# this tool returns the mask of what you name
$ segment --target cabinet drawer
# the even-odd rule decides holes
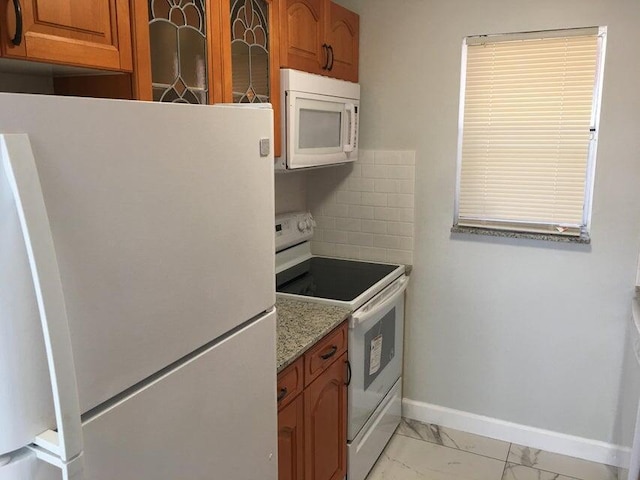
[[[277,383],[278,409],[280,410],[291,402],[298,394],[302,392],[304,386],[303,377],[303,358],[301,357],[278,374]]]
[[[347,322],[345,322],[319,341],[316,346],[304,355],[304,376],[305,386],[309,384],[330,365],[344,353],[347,349],[347,343],[348,327]]]

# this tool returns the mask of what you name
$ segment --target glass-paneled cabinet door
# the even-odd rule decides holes
[[[153,100],[163,102],[209,104],[209,82],[208,41],[207,0],[149,0],[149,35],[151,59],[151,72]]]
[[[271,33],[268,20],[269,4],[266,0],[231,0],[230,7],[232,70],[233,103],[262,103],[269,102],[270,93],[269,37]]]
[[[227,101],[238,103],[272,103],[274,111],[274,122],[276,126],[275,153],[279,156],[279,129],[280,107],[279,103],[280,95],[278,41],[278,0],[227,0],[229,4],[229,24],[231,71],[230,80],[231,94],[225,95]]]

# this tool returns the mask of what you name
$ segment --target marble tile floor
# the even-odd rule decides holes
[[[613,467],[518,445],[430,424],[425,424],[412,420],[404,419],[366,480],[617,480],[617,469]]]

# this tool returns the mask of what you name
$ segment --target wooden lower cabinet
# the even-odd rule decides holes
[[[305,441],[305,480],[342,480],[346,474],[347,434],[347,388],[345,384],[345,363],[347,358],[345,353],[336,361],[304,391],[305,406],[304,419]]]
[[[299,395],[296,399],[278,413],[278,458],[279,480],[301,480],[304,476],[304,429],[304,395]]]
[[[320,340],[313,348],[278,375],[278,393],[279,401],[278,424],[278,452],[279,480],[343,480],[346,474],[347,459],[347,387],[345,383],[347,366],[346,324],[343,324]],[[326,363],[317,365],[317,355],[324,355]],[[316,369],[309,369],[309,365],[316,365]],[[336,354],[327,356],[331,351]]]

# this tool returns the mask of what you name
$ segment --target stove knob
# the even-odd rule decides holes
[[[301,220],[301,221],[298,222],[298,229],[300,232],[304,232],[306,228],[306,222]]]

